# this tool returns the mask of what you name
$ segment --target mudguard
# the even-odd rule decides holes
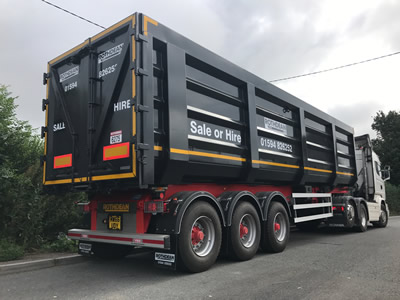
[[[160,214],[152,217],[151,222],[149,226],[149,232],[154,233],[179,234],[180,232],[182,220],[184,215],[191,203],[200,199],[201,199],[211,204],[216,210],[221,220],[222,226],[225,228],[226,224],[224,212],[220,204],[215,197],[211,194],[207,192],[201,191],[182,191],[184,192],[179,192],[173,195],[168,199],[167,210],[168,212],[165,214]]]
[[[337,197],[333,197],[333,204],[339,204],[346,205],[351,201],[353,201],[355,204],[357,224],[359,225],[360,223],[360,218],[359,218],[361,211],[361,206],[362,204],[365,205],[367,214],[367,220],[369,220],[369,216],[368,207],[367,203],[365,199],[360,197],[344,196],[341,196]]]
[[[229,191],[221,194],[218,198],[220,204],[223,210],[227,224],[227,226],[231,226],[232,219],[234,210],[237,204],[240,199],[245,198],[254,205],[260,218],[260,221],[264,221],[264,215],[262,211],[261,206],[256,196],[252,193],[248,191]]]
[[[276,198],[276,200],[283,204],[288,214],[289,218],[291,218],[292,214],[288,203],[285,196],[280,192],[278,191],[274,191],[270,192],[260,192],[256,194],[256,196],[261,204],[262,209],[263,213],[265,219],[263,220],[266,221],[267,220],[268,212],[271,201]]]

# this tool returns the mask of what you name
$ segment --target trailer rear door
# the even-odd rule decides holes
[[[135,21],[135,15],[127,18],[53,60],[49,62],[48,71],[44,79],[47,84],[47,101],[43,102],[46,110],[46,126],[43,130],[45,138],[44,184],[81,183],[85,182],[111,179],[136,178],[136,163],[134,139],[136,132],[136,116],[133,102],[136,94],[136,80],[134,66],[136,55],[135,40],[133,34]]]

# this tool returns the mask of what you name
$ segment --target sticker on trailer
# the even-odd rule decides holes
[[[155,260],[157,261],[170,263],[174,263],[175,261],[175,254],[167,253],[165,253],[155,252]]]
[[[114,144],[121,143],[122,141],[122,130],[118,130],[120,131],[115,131],[110,133],[110,144]]]
[[[198,120],[188,119],[189,123],[189,129],[190,135],[212,140],[224,142],[229,143],[236,145],[242,145],[242,139],[241,132],[237,130],[216,125]]]
[[[267,129],[278,132],[282,133],[285,135],[287,135],[288,134],[287,129],[287,125],[285,124],[274,120],[266,117],[264,117],[264,127]]]
[[[120,111],[123,110],[132,108],[131,107],[131,103],[129,98],[128,100],[126,100],[114,103],[114,112]]]
[[[60,130],[64,130],[65,128],[65,124],[64,122],[60,122],[53,125],[53,132],[60,131]]]
[[[116,71],[117,64],[114,64],[114,65],[107,67],[104,69],[99,71],[99,79],[112,73]]]
[[[99,64],[110,59],[115,57],[121,54],[123,47],[124,43],[122,43],[118,45],[109,49],[102,53],[98,56],[98,64]]]
[[[59,81],[62,82],[67,80],[79,74],[79,66],[76,66],[72,68],[61,74],[60,73],[60,77]]]
[[[67,84],[64,88],[64,91],[67,92],[73,89],[77,88],[78,84],[77,85],[77,81]]]
[[[264,137],[259,137],[259,146],[263,149],[281,152],[288,153],[292,153],[294,152],[294,148],[292,144],[287,143],[273,139],[268,138]]]

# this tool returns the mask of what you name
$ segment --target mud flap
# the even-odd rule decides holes
[[[93,244],[89,242],[82,242],[80,241],[78,245],[78,253],[85,256],[92,256],[93,254]]]
[[[162,251],[163,252],[157,251],[155,252],[154,253],[154,262],[157,266],[171,269],[176,270],[177,258],[175,253],[168,252]]]
[[[157,267],[166,268],[167,268],[171,270],[177,270],[178,262],[178,260],[177,239],[175,235],[171,235],[171,249],[169,250],[164,249],[156,250],[154,253],[154,263]]]

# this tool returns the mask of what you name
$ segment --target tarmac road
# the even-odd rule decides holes
[[[151,253],[136,254],[119,261],[103,261],[90,259],[82,263],[14,274],[0,276],[0,299],[177,299],[211,299],[336,299],[400,299],[400,217],[394,217],[389,220],[389,226],[383,230],[370,227],[366,233],[356,233],[337,229],[333,230],[328,228],[309,233],[299,232],[292,232],[289,245],[283,253],[277,254],[258,253],[252,260],[245,262],[237,262],[221,259],[209,271],[198,274],[188,274],[161,269],[154,267]]]

